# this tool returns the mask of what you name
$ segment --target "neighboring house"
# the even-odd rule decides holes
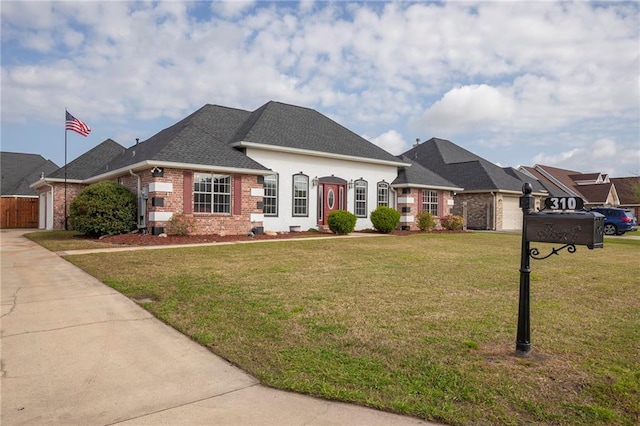
[[[635,217],[640,219],[640,176],[632,177],[610,178],[611,183],[615,186],[617,194],[619,198],[619,207],[631,210],[633,212]]]
[[[533,195],[536,200],[536,208],[540,207],[541,200],[549,194],[537,180],[512,168],[502,168],[474,154],[447,140],[433,138],[415,145],[401,157],[419,164],[433,173],[464,189],[456,193],[452,213],[465,217],[468,229],[500,230],[522,230],[523,215],[519,205],[519,201],[524,183],[529,182],[533,187]]]
[[[562,169],[549,166],[536,164],[534,167],[528,167],[524,166],[520,167],[520,171],[530,176],[539,180],[549,192],[550,196],[562,196],[579,197],[583,199],[585,207],[602,206],[606,205],[613,206],[619,206],[620,202],[616,188],[609,178],[607,174],[599,173],[590,173],[586,174],[571,170]]]
[[[57,165],[37,154],[6,152],[0,152],[1,162],[1,199],[0,210],[2,218],[0,228],[38,228],[39,211],[38,192],[28,185],[41,177],[58,169]]]

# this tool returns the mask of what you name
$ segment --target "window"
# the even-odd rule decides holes
[[[293,176],[293,216],[308,216],[308,192],[309,180],[308,176],[299,174]]]
[[[422,192],[422,212],[427,212],[431,214],[436,217],[438,216],[438,191],[424,190]]]
[[[377,199],[378,197],[377,203],[378,207],[380,206],[384,206],[388,207],[389,205],[389,185],[385,182],[380,182],[379,184],[378,182]]]
[[[367,217],[367,182],[363,180],[358,180],[354,182],[355,196],[355,205],[354,212],[357,217]]]
[[[231,178],[227,175],[220,175],[200,173],[194,173],[194,212],[199,213],[231,213]]]
[[[269,176],[265,176],[263,184],[264,192],[264,211],[265,216],[278,216],[278,175],[271,175]]]

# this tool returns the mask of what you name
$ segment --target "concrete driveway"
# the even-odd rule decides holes
[[[1,252],[1,355],[0,380],[2,395],[1,425],[198,425],[428,425],[418,419],[391,414],[348,404],[332,402],[264,387],[253,377],[240,370],[155,318],[133,302],[51,252],[23,237],[24,230],[2,230],[0,234]]]

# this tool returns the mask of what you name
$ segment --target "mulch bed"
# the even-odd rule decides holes
[[[206,243],[235,242],[241,241],[264,240],[284,239],[314,237],[331,237],[336,235],[332,233],[326,233],[306,231],[300,232],[285,232],[274,235],[258,234],[251,237],[247,235],[229,235],[223,236],[214,234],[208,235],[189,235],[185,236],[169,235],[164,237],[147,234],[131,233],[104,237],[99,239],[85,236],[77,236],[74,238],[91,239],[98,241],[117,245],[138,246],[163,245],[197,244]],[[400,236],[421,233],[421,231],[398,231],[390,232],[391,235],[396,235]],[[380,234],[374,230],[367,231],[357,231],[363,233],[367,233]],[[451,231],[437,231],[431,231],[432,233],[443,232],[453,232]]]

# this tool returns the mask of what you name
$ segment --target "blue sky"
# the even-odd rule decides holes
[[[640,5],[635,2],[408,2],[268,2],[264,1],[186,2],[58,2],[2,1],[1,147],[3,151],[38,153],[62,166],[64,162],[64,107],[93,129],[87,138],[68,132],[68,162],[110,137],[127,147],[144,140],[208,103],[252,110],[271,100],[313,108],[396,155],[408,150],[417,139],[445,138],[501,166],[544,164],[584,172],[601,171],[616,176],[640,175]]]

